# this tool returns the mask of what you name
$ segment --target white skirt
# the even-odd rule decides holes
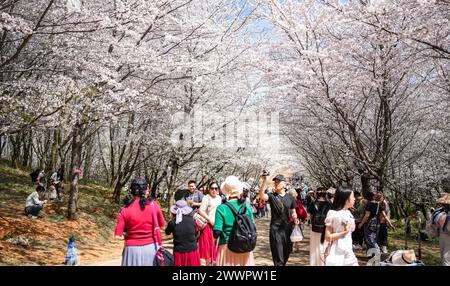
[[[310,266],[324,266],[324,262],[322,261],[325,248],[324,246],[325,245],[320,242],[321,234],[316,232],[311,231],[310,234]]]

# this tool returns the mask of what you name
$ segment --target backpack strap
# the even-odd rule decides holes
[[[228,202],[225,202],[225,206],[226,204],[232,211],[235,217],[239,214],[235,207]],[[244,204],[241,209],[241,214],[244,214],[246,210],[246,204],[244,201]]]
[[[442,231],[445,232],[448,224],[450,220],[450,213],[447,213],[446,215],[446,219],[442,228]]]

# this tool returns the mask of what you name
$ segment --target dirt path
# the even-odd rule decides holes
[[[257,266],[273,266],[270,249],[269,242],[269,235],[268,228],[269,230],[270,219],[266,218],[260,218],[262,219],[257,219],[258,241],[256,249],[254,250],[254,254]],[[291,254],[288,265],[309,265],[309,231],[305,231],[305,240],[301,244],[301,250],[299,253],[295,253]],[[92,263],[84,264],[91,266],[119,266],[121,263],[121,254],[118,252],[116,257],[112,257],[99,261]],[[164,241],[164,247],[168,249],[172,252],[173,248],[172,239],[168,239]]]
[[[269,240],[269,232],[270,218],[261,218],[256,220],[256,222],[258,233],[258,240],[257,245],[254,251],[256,266],[273,266],[273,263],[271,255]],[[309,235],[310,229],[307,225],[303,225],[304,240],[300,244],[300,251],[292,253],[286,266],[309,266]],[[85,264],[91,266],[120,266],[121,262],[121,255],[119,252],[116,257],[107,258],[101,261],[97,261],[93,263]],[[362,251],[354,252],[358,258],[360,265],[366,265],[367,260]],[[164,240],[164,247],[168,249],[172,252],[173,248],[172,239],[168,238]]]

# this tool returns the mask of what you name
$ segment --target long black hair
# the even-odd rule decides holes
[[[142,211],[143,210],[144,210],[149,201],[145,196],[146,191],[148,187],[148,184],[145,179],[141,178],[135,178],[131,183],[129,193],[132,197],[133,198],[129,198],[124,201],[125,207],[127,207],[133,203],[135,199],[135,197],[139,197],[139,203]]]
[[[334,200],[333,199],[332,209],[336,211],[342,210],[349,199],[353,191],[350,188],[338,187],[335,193]]]

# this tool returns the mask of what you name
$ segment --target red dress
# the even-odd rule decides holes
[[[201,233],[198,240],[199,254],[201,259],[204,259],[207,265],[211,264],[212,261],[216,261],[217,253],[217,249],[214,244],[213,239],[213,227],[208,223]]]
[[[193,251],[185,253],[176,252],[176,251],[173,252],[174,256],[174,266],[201,266],[199,253],[197,248],[195,251]]]

